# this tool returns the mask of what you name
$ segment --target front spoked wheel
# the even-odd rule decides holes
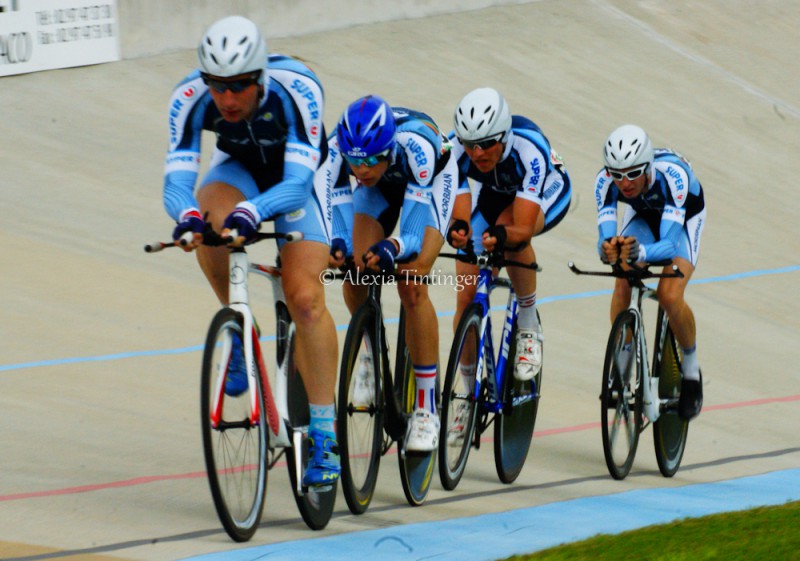
[[[480,345],[480,333],[482,317],[482,308],[478,305],[472,305],[466,309],[460,320],[456,330],[448,362],[442,395],[440,443],[438,453],[440,481],[446,490],[454,490],[464,473],[475,432],[477,407],[476,386],[476,374]]]
[[[517,479],[525,463],[532,441],[540,396],[543,366],[531,381],[518,381],[514,375],[516,352],[516,339],[517,327],[515,322],[510,338],[508,359],[504,378],[503,401],[503,409],[495,417],[494,441],[495,463],[499,479],[504,483],[511,483]]]
[[[304,385],[294,359],[295,345],[295,329],[284,302],[277,302],[276,307],[277,329],[277,357],[278,371],[275,376],[286,376],[287,384],[287,400],[289,423],[293,429],[302,433],[299,449],[290,448],[286,449],[286,456],[293,496],[302,517],[310,529],[317,530],[325,528],[331,517],[335,503],[337,483],[325,490],[313,488],[303,489],[297,483],[302,480],[302,468],[307,463],[309,452],[307,437],[310,415],[308,400]]]
[[[244,339],[242,315],[229,308],[224,308],[214,317],[207,336],[203,357],[201,381],[201,420],[205,460],[210,488],[217,513],[224,528],[232,539],[239,542],[247,541],[253,536],[259,524],[265,500],[267,483],[268,429],[260,373],[250,380],[249,388],[235,397],[225,393],[226,381],[232,369],[242,368],[243,364],[231,359],[234,340],[238,346]],[[245,358],[253,354],[245,352]]]
[[[682,359],[681,350],[669,325],[664,310],[659,308],[655,349],[653,365],[653,373],[659,377],[658,389],[660,404],[660,415],[653,425],[653,433],[656,457],[659,469],[663,476],[671,477],[677,472],[682,459],[688,434],[689,422],[681,418],[678,413],[678,403],[682,379],[680,363]]]
[[[642,354],[644,350],[639,345],[637,317],[628,309],[618,315],[612,327],[606,350],[600,399],[601,403],[601,430],[605,459],[609,472],[613,478],[619,480],[625,478],[629,472],[633,463],[643,422],[643,394],[642,377],[643,361],[647,359]]]
[[[401,452],[406,447],[403,442],[398,456],[401,481],[407,502],[412,506],[420,506],[426,499],[433,478],[436,456],[436,451],[421,453]],[[406,418],[410,417],[415,404],[416,390],[416,381],[412,362],[405,341],[405,311],[401,308],[395,367],[394,386],[403,390],[400,395],[401,405],[400,411]],[[437,404],[441,401],[440,397],[437,392]]]
[[[383,440],[384,411],[380,361],[375,330],[376,322],[375,312],[371,306],[365,305],[356,311],[349,324],[343,351],[339,382],[337,421],[337,433],[342,467],[341,478],[342,490],[349,508],[353,514],[362,514],[367,510],[374,493],[380,462]]]

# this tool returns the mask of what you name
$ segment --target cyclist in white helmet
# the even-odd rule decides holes
[[[203,237],[213,230],[224,235],[233,228],[240,233],[235,245],[244,243],[256,233],[262,220],[274,219],[276,232],[302,231],[303,241],[279,245],[286,301],[297,328],[296,359],[311,403],[310,437],[314,444],[304,476],[305,485],[328,485],[339,477],[339,460],[334,428],[334,400],[338,347],[334,323],[325,303],[324,289],[318,275],[327,267],[330,236],[324,216],[325,203],[312,188],[313,176],[327,152],[323,122],[323,91],[317,76],[303,64],[291,58],[268,53],[266,43],[255,23],[241,16],[230,16],[213,23],[203,35],[197,50],[200,67],[181,81],[171,97],[169,111],[169,146],[166,159],[163,199],[166,211],[177,223],[173,235],[176,242],[189,231],[194,240],[183,248],[187,251],[196,251],[198,262],[222,305],[228,303],[228,248],[202,246]],[[234,375],[227,382],[225,392],[236,397],[248,387],[240,342],[234,341]],[[216,134],[216,145],[207,173],[194,192],[200,170],[201,136],[204,129]]]
[[[668,316],[672,328],[683,351],[683,379],[679,403],[679,414],[686,419],[696,418],[702,407],[702,379],[696,351],[696,330],[693,312],[683,298],[685,289],[695,269],[706,215],[703,190],[688,161],[678,153],[667,149],[654,149],[650,139],[642,128],[628,124],[615,129],[608,137],[603,150],[604,166],[596,176],[595,191],[598,210],[598,249],[601,259],[607,263],[656,262],[670,260],[682,271],[684,278],[662,278],[658,284],[657,297]],[[630,301],[631,291],[627,281],[617,279],[612,297],[610,314],[612,322]],[[618,201],[626,203],[625,213],[618,229],[617,210]]]
[[[473,90],[460,101],[454,113],[454,154],[458,159],[462,179],[453,212],[453,224],[448,233],[448,240],[455,248],[465,248],[470,240],[475,250],[503,250],[508,259],[528,263],[536,261],[531,239],[555,227],[567,213],[571,198],[571,182],[562,161],[538,126],[527,118],[511,114],[507,102],[497,90],[485,87]],[[530,380],[538,374],[542,364],[542,334],[536,311],[536,271],[510,266],[508,272],[518,299],[517,354],[514,375],[521,380]],[[475,295],[476,281],[466,282],[458,294],[454,326]],[[457,262],[458,279],[477,274],[477,267]],[[462,370],[469,369],[469,365],[462,365]],[[467,179],[472,181],[472,190]]]

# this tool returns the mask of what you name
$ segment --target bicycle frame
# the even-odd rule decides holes
[[[477,401],[482,390],[484,357],[487,365],[486,380],[489,398],[486,406],[490,412],[496,413],[502,410],[503,402],[501,394],[507,369],[506,365],[509,358],[510,340],[514,319],[517,314],[517,303],[513,288],[508,280],[494,277],[487,256],[481,254],[478,258],[479,273],[477,290],[473,302],[481,306],[482,317],[476,374],[476,389],[473,398]],[[498,286],[510,289],[506,306],[500,348],[495,356],[490,309],[490,293]]]
[[[642,313],[642,302],[643,298],[656,299],[656,290],[639,283],[632,283],[631,300],[627,309],[636,317],[636,331],[639,341],[636,347],[637,353],[636,360],[641,362],[642,366],[643,401],[644,413],[649,422],[654,422],[660,417],[660,400],[658,396],[658,388],[659,378],[657,374],[650,371],[650,364]],[[648,426],[643,424],[642,431]]]

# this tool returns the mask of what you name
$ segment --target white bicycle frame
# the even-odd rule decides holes
[[[257,395],[254,390],[259,369],[255,366],[260,363],[264,376],[262,383],[264,393],[265,413],[270,436],[269,443],[270,449],[291,447],[294,454],[297,486],[298,493],[302,494],[302,443],[307,427],[290,427],[288,407],[288,368],[290,359],[289,352],[285,353],[281,361],[277,364],[275,376],[275,394],[271,390],[259,341],[254,340],[254,321],[249,300],[248,277],[250,273],[258,274],[271,280],[274,303],[286,301],[281,282],[281,272],[279,268],[251,263],[245,251],[232,251],[229,256],[229,303],[228,307],[242,315],[245,359],[249,389],[251,418],[255,420],[259,416]],[[225,377],[224,366],[218,376],[217,401],[221,396]],[[223,356],[229,357],[230,349],[226,348],[223,352]],[[291,323],[289,334],[290,338],[295,327]],[[219,404],[215,402],[215,411]],[[260,356],[253,356],[255,352]]]
[[[643,406],[645,415],[650,422],[657,421],[661,413],[661,402],[658,392],[659,377],[657,373],[651,373],[642,315],[641,303],[644,298],[655,299],[656,291],[648,286],[644,290],[637,286],[633,286],[630,303],[627,309],[634,314],[636,321],[636,330],[639,340],[636,346],[636,360],[642,362]],[[659,341],[657,348],[663,349],[663,341]],[[661,330],[662,338],[666,333],[665,325]],[[668,321],[665,313],[663,321]]]

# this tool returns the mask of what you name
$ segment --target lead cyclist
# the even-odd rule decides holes
[[[177,223],[173,233],[176,243],[189,231],[193,240],[182,247],[187,251],[196,251],[198,262],[221,304],[228,304],[228,248],[202,246],[203,234],[210,229],[225,236],[234,228],[240,234],[233,244],[242,245],[257,232],[263,219],[274,219],[276,232],[301,231],[304,240],[279,246],[286,303],[296,326],[295,358],[309,398],[311,416],[309,434],[313,446],[303,478],[303,484],[328,486],[339,478],[340,466],[334,426],[334,402],[338,348],[334,323],[325,303],[324,287],[319,281],[320,273],[327,267],[330,232],[326,227],[323,203],[312,188],[312,180],[327,151],[323,122],[323,91],[317,76],[298,60],[268,52],[266,43],[255,23],[243,17],[229,16],[210,25],[198,45],[199,66],[179,83],[171,97],[169,112],[170,141],[166,159],[163,198],[166,211]],[[233,363],[225,391],[233,397],[247,390],[246,372],[240,341],[236,340],[232,351]],[[194,193],[200,169],[201,136],[204,129],[216,134],[216,145],[207,173]]]

